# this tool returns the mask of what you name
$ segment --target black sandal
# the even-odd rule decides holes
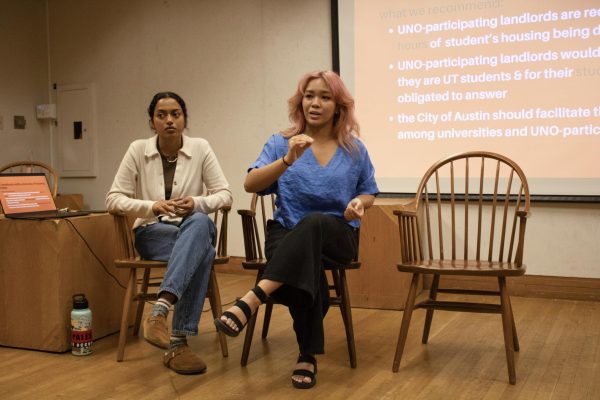
[[[252,314],[250,307],[246,302],[240,299],[237,299],[234,305],[241,309],[246,318],[246,322],[242,323],[236,315],[229,311],[225,311],[222,315],[232,320],[238,329],[236,330],[232,328],[218,317],[214,321],[216,328],[229,336],[234,337],[238,336],[247,324]],[[250,290],[258,297],[261,305],[266,301],[268,296],[266,294],[258,285]]]
[[[316,382],[317,366],[317,362],[315,357],[311,355],[304,355],[300,354],[298,358],[297,363],[303,362],[312,364],[314,368],[314,372],[304,369],[297,369],[293,371],[293,375],[295,375],[312,378],[310,382],[300,382],[292,379],[292,383],[295,388],[300,389],[309,389],[315,386]]]

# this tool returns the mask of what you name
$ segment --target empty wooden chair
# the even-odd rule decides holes
[[[151,291],[151,288],[160,286],[160,281],[167,266],[167,261],[160,261],[144,260],[139,257],[134,246],[134,234],[131,229],[132,221],[126,216],[115,216],[120,236],[127,252],[126,258],[114,260],[115,268],[128,268],[130,272],[127,289],[124,298],[117,354],[117,361],[123,361],[129,322],[129,312],[132,302],[137,302],[136,312],[133,333],[134,337],[138,335],[142,319],[145,302],[157,301],[157,291]],[[227,252],[227,226],[229,207],[225,207],[214,213],[214,221],[217,232],[216,254],[210,275],[207,294],[213,317],[216,318],[222,314],[221,299],[214,269],[214,265],[229,263]],[[227,358],[228,352],[226,338],[224,333],[218,331],[218,335],[223,356]],[[143,276],[138,280],[137,273],[138,269],[143,271]],[[151,276],[152,270],[160,272],[158,276]],[[219,227],[219,213],[222,215]]]
[[[398,371],[406,341],[413,308],[427,309],[422,343],[427,343],[434,310],[501,314],[509,380],[512,385],[516,382],[514,352],[520,349],[509,295],[507,288],[507,277],[522,276],[525,272],[523,256],[525,229],[530,206],[530,197],[526,177],[518,165],[506,157],[491,152],[468,152],[449,157],[435,163],[425,174],[420,183],[413,203],[395,212],[399,222],[401,249],[401,260],[398,271],[412,273],[412,281],[405,307],[393,364],[393,372]],[[497,282],[498,290],[468,290],[442,287],[439,277],[448,275],[490,278]],[[440,301],[437,296],[443,293],[469,295],[487,295],[499,298],[497,302],[489,303],[470,301]],[[426,273],[433,276],[428,299],[415,305],[419,278]]]
[[[237,211],[241,215],[245,252],[245,259],[242,263],[244,269],[257,271],[256,284],[260,281],[266,265],[262,244],[266,233],[267,220],[271,217],[275,208],[274,195],[262,196],[254,194],[251,201],[250,209]],[[347,265],[334,264],[331,260],[323,260],[325,269],[331,276],[329,287],[330,291],[329,304],[339,306],[345,327],[348,349],[351,367],[356,368],[357,363],[350,301],[346,276],[346,270],[360,268],[360,263],[356,260]],[[258,312],[256,312],[248,319],[241,360],[242,367],[247,364]],[[268,299],[265,306],[262,335],[263,340],[267,337],[274,301]]]

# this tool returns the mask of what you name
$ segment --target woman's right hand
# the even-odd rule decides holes
[[[167,215],[172,217],[176,217],[176,205],[174,200],[160,200],[155,202],[152,206],[152,210],[155,216],[163,215]]]
[[[291,137],[288,141],[288,151],[285,156],[285,160],[290,164],[294,163],[304,152],[307,148],[311,146],[313,142],[313,138],[305,134],[299,134]]]
[[[247,192],[254,193],[264,190],[275,182],[297,159],[301,157],[305,150],[312,145],[313,139],[309,136],[305,134],[299,134],[288,139],[288,150],[286,154],[267,165],[249,171],[244,182],[244,188]]]

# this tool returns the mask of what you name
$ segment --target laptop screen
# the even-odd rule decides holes
[[[50,211],[57,210],[46,178],[43,173],[39,173],[23,174],[17,173],[15,174],[0,174],[0,201],[5,215],[44,211]]]

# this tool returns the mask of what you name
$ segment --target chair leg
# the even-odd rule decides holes
[[[353,326],[351,310],[350,299],[349,297],[345,270],[336,270],[331,272],[337,276],[337,280],[339,283],[339,287],[340,291],[339,296],[341,298],[340,309],[345,327],[347,342],[351,368],[357,368],[357,361],[355,344]]]
[[[241,366],[246,366],[248,360],[250,349],[252,343],[253,335],[259,310],[257,309],[255,313],[251,316],[247,323],[245,336],[242,353],[241,362]],[[262,276],[262,272],[263,271],[259,270],[255,282],[256,286],[260,280]],[[267,328],[268,331],[268,325]],[[264,326],[263,329],[264,332]]]
[[[398,371],[406,341],[411,318],[416,298],[419,274],[414,273],[413,275],[409,292],[406,302],[404,311],[395,354],[392,371],[397,372]]]
[[[124,357],[124,350],[125,348],[128,330],[128,320],[129,310],[131,306],[131,302],[133,301],[133,292],[136,285],[136,271],[134,268],[130,268],[130,271],[127,289],[124,297],[122,314],[118,344],[117,358],[117,362],[121,362]]]
[[[516,377],[514,361],[514,354],[513,327],[511,313],[510,301],[506,286],[506,277],[498,277],[501,302],[501,308],[503,329],[508,371],[510,385],[516,383]]]
[[[135,322],[133,331],[133,335],[136,336],[138,335],[141,324],[142,317],[145,304],[145,297],[148,292],[149,281],[150,275],[150,268],[145,268],[141,287],[139,292],[142,296],[138,302],[137,306]]]
[[[217,280],[216,278],[216,274],[213,267],[210,272],[209,283],[209,300],[212,312],[213,318],[219,318],[220,315],[222,315],[222,307],[220,297],[220,293]],[[228,350],[226,336],[221,330],[217,331],[223,357],[228,357]]]
[[[244,341],[242,354],[241,361],[241,366],[246,366],[248,360],[250,349],[252,343],[253,335],[256,323],[257,318],[258,310],[249,318],[246,328],[246,332]]]
[[[265,312],[263,321],[262,336],[261,334],[262,339],[266,339],[268,334],[273,307],[273,302],[269,301],[265,303]],[[257,279],[256,277],[255,285],[259,285],[258,284],[262,278],[264,270],[260,270],[257,274]],[[259,310],[254,314],[256,315]],[[250,344],[247,345],[250,346]]]
[[[520,350],[520,346],[517,333],[515,321],[511,303],[510,300],[510,296],[508,299],[508,303],[510,310],[510,314],[512,325],[513,338],[514,350],[518,352]]]
[[[423,331],[422,340],[422,344],[427,344],[434,311],[433,309],[428,309],[426,312],[425,322]],[[439,287],[439,283],[440,275],[438,274],[434,274],[430,291],[429,296],[429,300],[437,300],[437,292]]]
[[[262,338],[266,340],[268,333],[270,325],[270,321],[272,313],[273,306],[274,305],[270,302],[266,304],[265,309],[262,332]]]

